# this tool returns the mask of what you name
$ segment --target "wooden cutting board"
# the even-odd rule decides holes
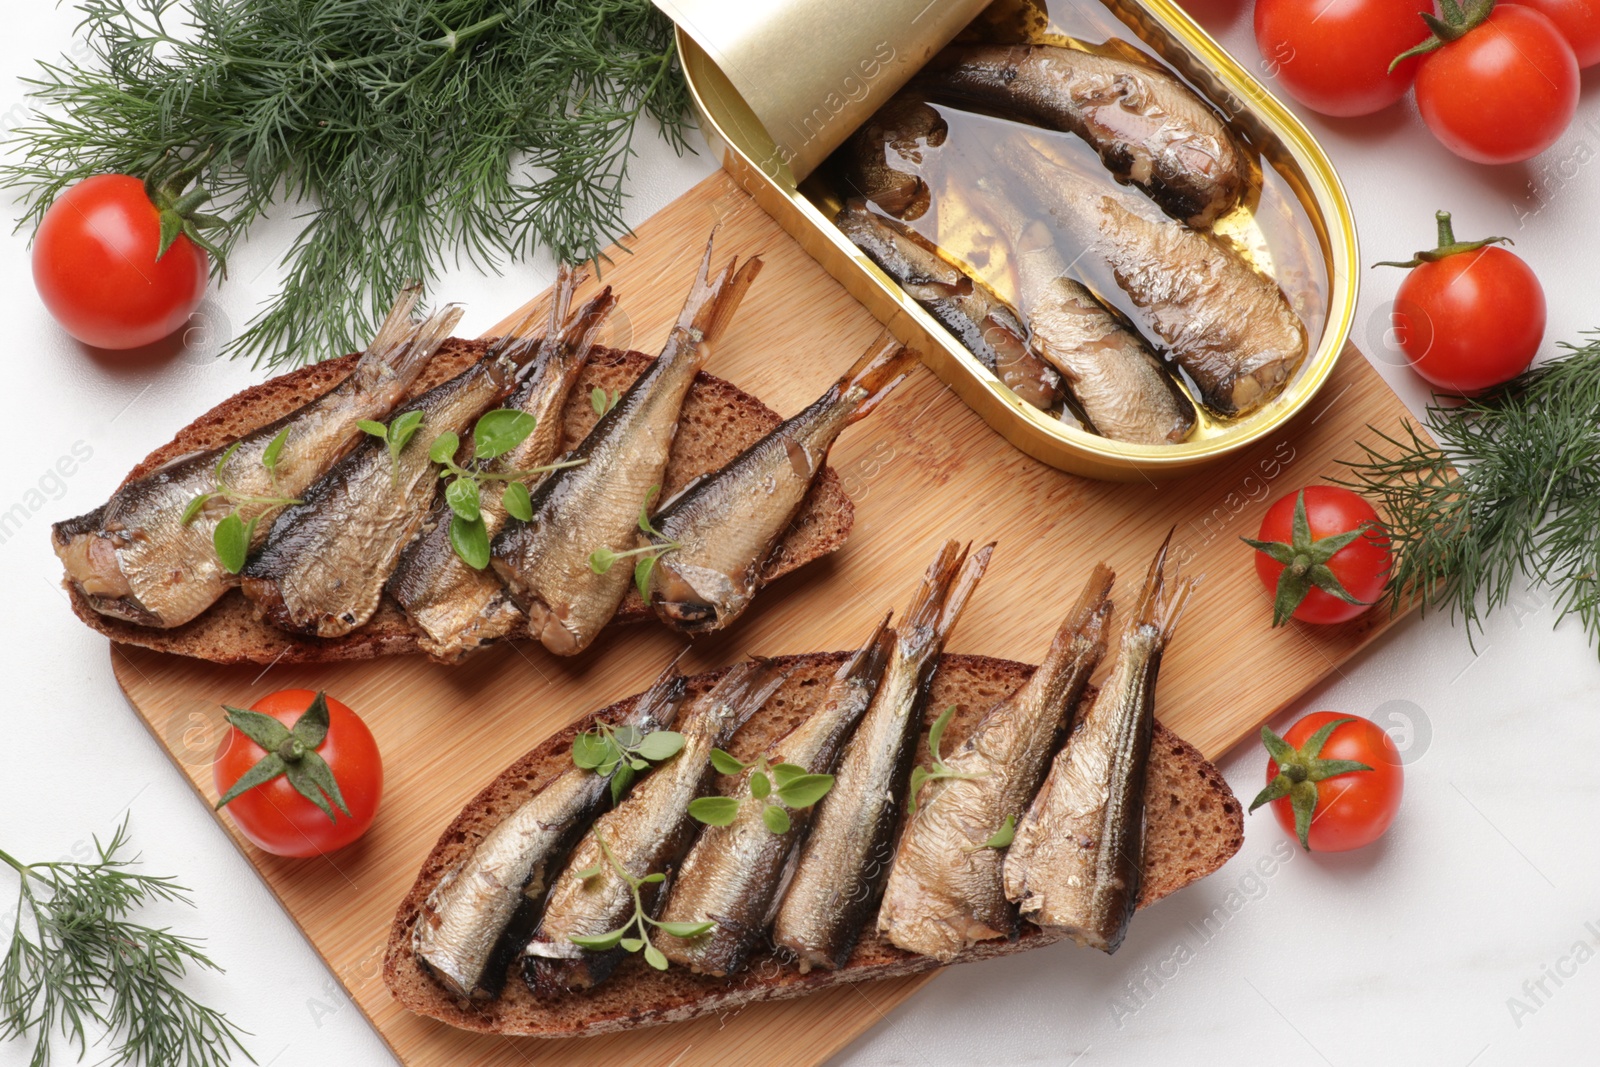
[[[938,546],[948,537],[999,542],[994,561],[947,649],[1037,662],[1092,563],[1105,559],[1130,587],[1170,528],[1183,567],[1205,578],[1163,666],[1158,702],[1162,720],[1214,758],[1327,675],[1389,624],[1381,610],[1342,627],[1269,629],[1270,606],[1240,535],[1253,535],[1270,500],[1334,471],[1366,424],[1392,432],[1406,409],[1352,347],[1320,395],[1283,433],[1185,480],[1158,485],[1101,484],[1061,473],[1017,453],[921,368],[870,419],[844,434],[831,455],[858,510],[846,549],[767,589],[732,632],[695,642],[683,666],[691,674],[751,653],[793,653],[849,647],[886,609],[901,607]],[[438,834],[466,801],[524,751],[580,714],[642,689],[682,643],[652,623],[609,631],[584,657],[562,661],[527,643],[493,649],[453,669],[410,657],[331,666],[225,667],[112,645],[115,672],[131,703],[208,803],[215,801],[209,764],[224,729],[219,704],[244,705],[284,687],[324,688],[359,711],[376,734],[387,766],[386,791],[378,821],[364,840],[333,856],[305,861],[278,860],[234,838],[359,1007],[406,1065],[617,1065],[817,1065],[874,1024],[933,975],[843,988],[803,1000],[755,1005],[733,1016],[606,1037],[553,1042],[476,1036],[410,1015],[393,1003],[378,973],[391,917]],[[759,253],[767,263],[710,367],[788,416],[820,394],[878,332],[879,324],[721,172],[646,222],[604,275],[621,298],[606,343],[656,352],[679,307],[711,227],[719,221],[718,258]],[[973,981],[958,968],[946,981]]]

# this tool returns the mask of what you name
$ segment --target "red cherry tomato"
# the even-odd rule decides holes
[[[1578,65],[1573,49],[1550,19],[1530,7],[1507,4],[1496,6],[1483,23],[1425,57],[1416,78],[1416,96],[1423,119],[1441,143],[1460,156],[1479,163],[1501,164],[1530,159],[1555,142],[1570,124],[1577,107],[1579,87]]]
[[[1398,290],[1391,318],[1397,340],[1416,372],[1443,392],[1471,395],[1508,381],[1527,369],[1538,350],[1544,333],[1547,313],[1545,297],[1537,277],[1522,259],[1506,249],[1474,241],[1453,252],[1455,243],[1448,212],[1438,212],[1440,247],[1423,255],[1442,256],[1425,261],[1417,258]]]
[[[1580,67],[1586,68],[1600,62],[1600,5],[1593,0],[1519,0],[1522,4],[1540,11],[1554,23],[1573,49]]]
[[[298,792],[282,774],[238,795],[222,809],[231,814],[241,834],[265,851],[281,856],[304,857],[324,854],[346,846],[366,833],[374,819],[382,793],[383,773],[378,747],[370,731],[347,705],[325,697],[329,715],[326,737],[314,750],[328,766],[350,811],[348,817],[334,805],[334,820]],[[235,726],[225,735],[214,761],[214,784],[221,797],[268,753]],[[250,708],[293,728],[317,695],[312,690],[294,689],[271,693]]]
[[[1309,849],[1319,852],[1339,852],[1362,847],[1378,839],[1389,828],[1399,808],[1403,792],[1403,769],[1400,755],[1391,738],[1377,725],[1365,718],[1321,710],[1299,719],[1282,737],[1287,744],[1299,750],[1317,730],[1336,719],[1351,719],[1333,730],[1317,757],[1323,760],[1351,760],[1371,766],[1371,771],[1354,771],[1329,777],[1315,783],[1317,795],[1308,834]],[[1291,798],[1286,796],[1270,802],[1276,819],[1291,836],[1298,836]],[[1269,758],[1266,770],[1267,783],[1271,784],[1281,770],[1276,760]]]
[[[1394,57],[1417,43],[1427,32],[1417,15],[1433,11],[1433,0],[1257,0],[1254,13],[1254,31],[1265,69],[1296,100],[1320,114],[1343,117],[1365,115],[1392,105],[1409,90],[1419,64],[1417,58],[1409,58],[1390,73],[1388,69]]]
[[[1366,532],[1336,551],[1325,564],[1339,584],[1360,603],[1351,603],[1312,584],[1294,609],[1291,617],[1306,623],[1329,624],[1346,622],[1361,615],[1381,595],[1392,560],[1388,535],[1371,504],[1358,494],[1336,486],[1313,485],[1278,499],[1264,516],[1256,542],[1294,545],[1294,513],[1302,493],[1313,548],[1316,541],[1365,527]],[[1254,556],[1258,574],[1268,592],[1278,597],[1286,564],[1273,559],[1266,551],[1258,550]]]
[[[66,331],[85,344],[110,350],[140,347],[166,337],[185,324],[206,293],[209,257],[188,236],[181,233],[159,260],[160,215],[139,178],[112,173],[86,179],[62,193],[46,212],[35,235],[32,261],[35,284],[49,312]]]

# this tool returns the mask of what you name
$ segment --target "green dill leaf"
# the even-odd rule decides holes
[[[226,571],[231,574],[238,574],[244,566],[248,556],[250,533],[236,511],[219,521],[213,532],[213,545],[219,560]]]
[[[479,418],[474,429],[474,456],[480,460],[495,459],[520,445],[536,429],[537,421],[535,417],[523,411],[511,409],[496,409],[486,413]]]
[[[710,761],[717,772],[726,775],[733,775],[741,773],[748,766],[724,750],[715,747],[710,754]]]
[[[737,815],[740,803],[736,798],[721,796],[707,796],[698,798],[689,804],[688,812],[691,817],[707,825],[724,826],[731,824]]]
[[[791,828],[793,822],[787,812],[780,806],[770,804],[763,807],[762,812],[763,823],[770,832],[776,835],[786,834]]]
[[[262,463],[271,478],[276,479],[278,471],[278,465],[289,436],[291,427],[285,425],[268,443],[262,455]]]
[[[686,739],[682,733],[668,730],[657,730],[643,737],[634,750],[641,757],[652,762],[659,762],[670,758],[683,749]]]
[[[470,477],[456,477],[448,483],[446,489],[446,502],[455,516],[467,522],[480,521],[481,511],[480,493],[478,483]]]
[[[467,520],[454,513],[450,520],[449,539],[457,555],[474,570],[483,570],[489,565],[491,552],[487,529],[481,517],[475,520]]]
[[[451,463],[460,446],[459,436],[450,430],[436,436],[429,448],[429,457],[432,462],[442,465],[447,465]]]
[[[530,494],[526,485],[518,480],[507,484],[502,494],[502,505],[507,514],[513,518],[523,521],[531,521],[533,514]]]

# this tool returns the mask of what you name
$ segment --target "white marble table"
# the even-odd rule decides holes
[[[1409,620],[1294,711],[1331,707],[1410,727],[1407,793],[1397,825],[1376,847],[1343,856],[1308,856],[1291,848],[1267,814],[1249,819],[1243,852],[1217,875],[1143,915],[1112,959],[1065,946],[951,971],[887,1018],[835,1060],[850,1065],[1242,1063],[1271,1057],[1290,1064],[1408,1063],[1451,1066],[1591,1061],[1600,976],[1600,902],[1593,889],[1600,870],[1600,666],[1576,626],[1552,632],[1548,594],[1525,593],[1516,611],[1499,614],[1473,649],[1445,616]],[[390,1055],[121,699],[102,642],[66,611],[46,537],[48,523],[101,502],[131,463],[203,408],[261,377],[247,365],[214,360],[205,336],[175,362],[136,369],[94,361],[53,326],[33,295],[24,236],[5,236],[0,259],[8,344],[0,480],[0,585],[10,606],[0,651],[9,688],[0,715],[0,847],[29,858],[80,855],[127,811],[150,871],[182,874],[199,910],[167,909],[159,916],[202,937],[227,976],[201,976],[192,986],[248,1030],[257,1059],[282,1066],[390,1063]],[[1431,243],[1433,210],[1452,209],[1460,234],[1507,233],[1544,280],[1551,307],[1548,347],[1600,323],[1593,282],[1599,272],[1600,78],[1589,76],[1575,127],[1532,164],[1490,170],[1458,161],[1430,139],[1410,104],[1366,121],[1309,121],[1334,158],[1357,209],[1364,261],[1398,257]],[[0,125],[10,131],[33,58],[72,49],[73,12],[42,0],[16,0],[0,43]],[[289,226],[260,226],[205,309],[221,336],[242,325],[276,283]],[[554,270],[543,260],[494,279],[453,272],[435,291],[469,301],[463,333],[477,333],[548,281]],[[1426,393],[1382,342],[1398,271],[1365,276],[1355,338],[1414,410]],[[680,159],[647,138],[635,167],[629,218],[642,220],[710,170],[707,156]],[[1255,58],[1246,0],[1200,0],[1199,16],[1238,56]],[[1222,763],[1241,797],[1259,788],[1263,757],[1246,745]],[[23,1047],[0,1045],[0,1067],[26,1062]],[[64,479],[55,474],[59,458],[84,457]]]

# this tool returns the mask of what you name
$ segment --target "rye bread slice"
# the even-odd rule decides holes
[[[393,920],[382,971],[388,988],[402,1007],[460,1028],[496,1034],[543,1037],[585,1036],[688,1020],[733,1010],[754,1002],[797,997],[845,983],[903,976],[939,967],[934,959],[905,952],[878,938],[871,922],[846,967],[836,972],[814,970],[806,975],[770,954],[757,955],[745,972],[727,979],[696,975],[681,967],[656,973],[637,954],[625,960],[608,982],[591,991],[540,1001],[513,972],[499,1000],[481,1006],[462,1002],[444,990],[416,960],[411,951],[411,933],[420,908],[441,877],[475,847],[488,830],[569,765],[573,737],[599,719],[614,721],[630,709],[636,697],[629,697],[572,724],[525,755],[471,800],[440,837]],[[1242,846],[1242,809],[1221,775],[1195,748],[1157,724],[1147,778],[1144,877],[1139,906],[1144,907],[1216,870]],[[958,709],[945,734],[944,749],[949,752],[963,741],[984,711],[1022,684],[1035,669],[1032,665],[980,656],[944,655],[933,684],[917,760],[928,761],[926,732],[937,712],[953,704]],[[766,706],[735,736],[729,751],[747,762],[805,718],[818,704],[830,676],[851,653],[837,652],[778,658],[792,673]],[[954,963],[990,958],[1053,943],[1059,937],[1026,924],[1018,940],[988,942],[960,954]],[[719,670],[690,679],[690,693],[706,691],[724,671]],[[732,779],[717,778],[716,789],[731,789]]]
[[[382,655],[418,653],[417,633],[387,594],[370,622],[339,639],[322,639],[288,634],[258,619],[250,603],[234,589],[196,619],[170,630],[146,627],[98,614],[69,582],[65,584],[74,610],[83,622],[117,642],[222,663],[299,663],[367,659]],[[782,419],[759,400],[722,379],[701,372],[687,396],[660,497],[665,499],[695,477],[720,468],[779,424]],[[201,416],[137,465],[124,481],[132,480],[181,455],[219,447],[288,413],[332,389],[352,371],[358,356],[349,355],[290,372],[238,393]],[[762,576],[766,583],[840,548],[853,523],[853,507],[831,466],[821,473]],[[564,449],[576,446],[598,420],[589,396],[595,386],[611,391],[627,389],[654,358],[641,352],[601,348],[592,354],[564,410]],[[413,397],[452,377],[482,357],[488,342],[451,338],[435,354],[407,395]],[[630,590],[614,621],[637,622],[651,617],[637,591]]]

